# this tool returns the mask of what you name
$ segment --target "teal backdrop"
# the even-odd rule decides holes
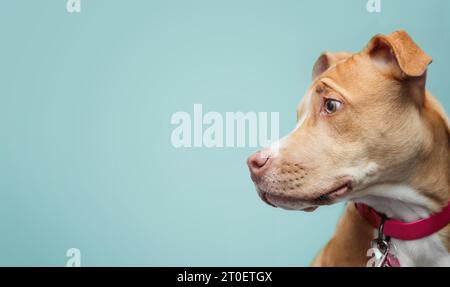
[[[325,207],[311,214],[284,211],[267,206],[257,197],[245,163],[246,158],[255,148],[175,149],[171,144],[171,115],[178,111],[193,112],[193,104],[200,103],[205,111],[231,112],[250,111],[280,112],[280,131],[283,135],[295,126],[295,108],[310,83],[312,65],[322,51],[360,51],[374,34],[406,29],[434,59],[429,71],[428,87],[448,110],[450,86],[450,0],[382,0],[382,13],[368,13],[365,0],[291,0],[181,0],[155,1],[81,0],[81,13],[67,13],[65,0],[3,0],[0,7],[0,266],[66,266],[66,251],[73,247],[81,250],[81,266],[306,266],[332,234],[344,205]]]

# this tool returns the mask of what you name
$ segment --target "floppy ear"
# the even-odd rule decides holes
[[[334,53],[326,52],[321,54],[321,56],[317,59],[315,64],[313,68],[312,78],[315,79],[321,75],[327,70],[331,67],[342,61],[343,61],[348,58],[351,57],[351,54],[346,52],[342,52]]]
[[[424,76],[430,63],[432,62],[432,58],[425,53],[412,39],[405,31],[397,31],[387,36],[377,35],[371,40],[367,48],[369,54],[379,68],[386,72],[390,72],[399,79],[406,79],[412,77],[419,77]]]

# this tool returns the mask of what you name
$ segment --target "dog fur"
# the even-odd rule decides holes
[[[376,35],[360,53],[325,53],[320,56],[313,68],[313,82],[297,108],[298,123],[295,129],[272,148],[252,155],[247,161],[259,195],[270,205],[290,210],[312,211],[321,206],[343,201],[350,202],[337,227],[336,233],[314,261],[312,266],[365,266],[368,259],[366,253],[375,232],[356,211],[352,202],[363,202],[393,218],[401,220],[416,220],[438,211],[448,204],[450,197],[449,127],[446,114],[436,100],[425,88],[428,67],[432,60],[412,39],[405,31],[398,31],[386,36]],[[450,266],[450,225],[437,234],[414,242],[394,241],[402,266]]]

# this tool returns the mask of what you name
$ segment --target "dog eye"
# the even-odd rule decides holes
[[[341,108],[342,104],[340,101],[333,99],[326,99],[324,105],[325,112],[328,114],[332,114],[339,110]]]

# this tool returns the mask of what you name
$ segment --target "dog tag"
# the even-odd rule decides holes
[[[372,248],[368,250],[367,255],[371,257],[367,264],[368,267],[400,267],[400,263],[398,259],[395,254],[396,249],[394,245],[391,244],[390,237],[384,236],[384,225],[386,218],[384,216],[378,230],[378,234],[377,238],[372,241]]]
[[[367,263],[366,267],[381,267],[385,265],[389,254],[389,243],[384,240],[374,239],[371,244],[372,248],[370,248],[367,252],[367,256],[371,258],[370,259]]]
[[[375,267],[385,267],[388,260],[389,255],[390,251],[390,244],[388,241],[382,240],[374,240],[373,244],[377,247],[374,247],[380,251],[378,252],[382,255],[376,260],[375,264]]]
[[[394,255],[390,253],[389,253],[386,260],[384,268],[385,267],[401,267],[400,263],[397,257]]]
[[[396,247],[391,241],[390,243],[390,250],[388,254],[386,262],[384,267],[401,267],[401,265],[396,254]]]
[[[396,255],[396,250],[395,245],[392,244],[389,238],[384,239],[382,240],[378,238],[372,241],[372,249],[373,257],[369,267],[401,267],[400,263]]]

